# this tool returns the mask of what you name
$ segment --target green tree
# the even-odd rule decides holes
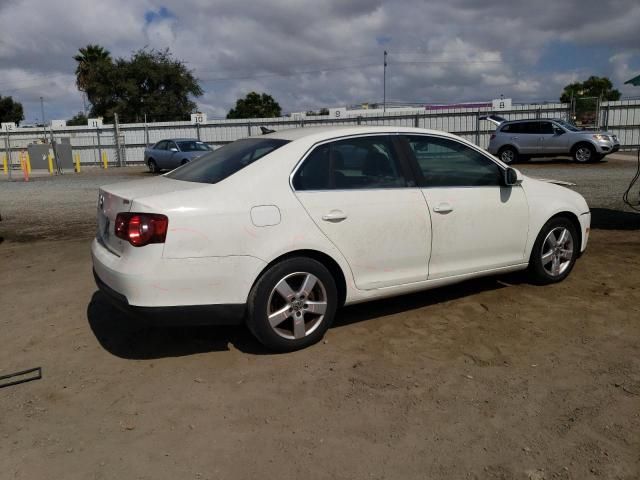
[[[227,119],[262,118],[269,118],[281,116],[281,106],[276,102],[272,96],[265,93],[259,94],[255,92],[251,92],[243,99],[238,99],[234,108],[229,111],[227,115]]]
[[[87,97],[92,106],[91,115],[95,117],[101,117],[110,122],[117,112],[120,122],[132,122],[140,120],[146,113],[150,120],[163,121],[186,120],[197,107],[191,97],[201,96],[203,92],[197,80],[181,61],[174,59],[169,50],[160,51],[144,48],[134,53],[130,59],[120,58],[114,61],[99,61],[92,64],[84,86]],[[78,81],[79,87],[83,83]]]
[[[85,112],[79,112],[75,115],[69,120],[65,123],[69,126],[86,126],[88,122],[88,117],[83,113]]]
[[[591,97],[602,98],[602,100],[609,100],[614,101],[620,99],[621,94],[618,90],[613,88],[613,85],[610,79],[606,77],[591,76],[585,82],[575,82],[565,86],[560,98],[561,102],[566,103],[570,102],[572,98],[580,98]]]
[[[98,45],[90,44],[85,47],[80,48],[78,53],[73,58],[78,63],[75,71],[76,77],[76,85],[80,91],[86,92],[95,80],[95,76],[99,67],[105,64],[112,64],[112,60],[109,51]]]
[[[19,125],[19,123],[24,119],[24,115],[23,108],[22,104],[18,102],[13,100],[12,96],[2,97],[0,94],[0,122],[14,122]]]

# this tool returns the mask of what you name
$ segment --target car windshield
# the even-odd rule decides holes
[[[181,151],[185,152],[198,151],[211,151],[211,149],[208,145],[203,142],[197,141],[177,141],[178,145]]]
[[[566,129],[570,131],[576,132],[581,131],[579,128],[574,125],[562,120],[556,120],[556,124],[557,123]]]
[[[221,181],[290,141],[272,138],[248,138],[233,142],[180,167],[166,175],[166,177],[178,180],[203,183],[216,183]]]

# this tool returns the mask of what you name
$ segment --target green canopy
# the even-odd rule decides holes
[[[630,84],[636,86],[640,86],[640,75],[637,76],[625,82],[625,84]]]

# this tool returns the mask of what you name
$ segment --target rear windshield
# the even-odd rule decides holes
[[[178,180],[202,183],[216,183],[221,181],[290,141],[271,138],[249,138],[236,141],[220,148],[168,173],[166,177]]]
[[[208,145],[202,142],[198,141],[177,141],[180,151],[186,152],[195,151],[209,151],[212,149]]]

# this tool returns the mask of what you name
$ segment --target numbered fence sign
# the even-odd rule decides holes
[[[4,132],[10,132],[15,131],[17,127],[15,123],[13,122],[4,122],[2,123],[1,124],[1,130]]]
[[[91,118],[86,122],[88,122],[88,126],[94,128],[101,128],[103,125],[103,119],[101,118]]]
[[[202,113],[194,113],[196,114],[191,114],[191,123],[196,124],[201,124],[206,122],[207,118],[206,114]]]

